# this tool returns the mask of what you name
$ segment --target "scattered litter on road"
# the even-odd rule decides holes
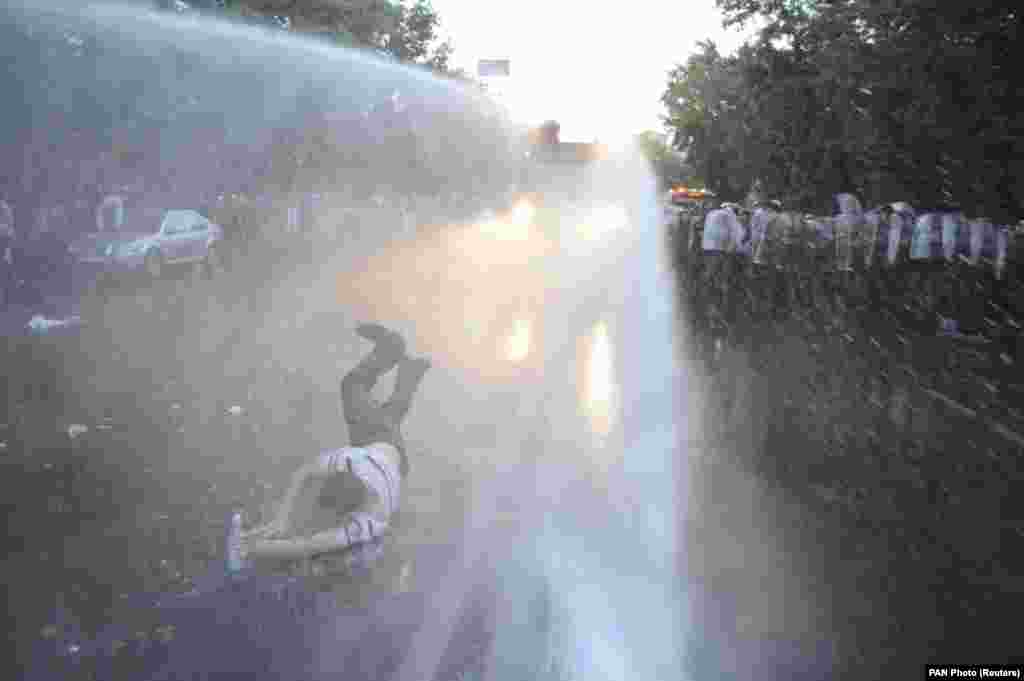
[[[67,429],[67,434],[72,440],[85,433],[89,431],[88,427],[82,424],[70,424]]]
[[[37,314],[32,317],[27,326],[32,333],[41,334],[45,334],[56,330],[79,325],[83,322],[80,317],[74,316],[63,319],[50,319],[40,314]]]

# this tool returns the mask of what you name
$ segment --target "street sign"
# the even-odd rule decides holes
[[[478,65],[478,76],[483,77],[506,76],[510,76],[510,60],[506,59],[498,60],[479,60]]]

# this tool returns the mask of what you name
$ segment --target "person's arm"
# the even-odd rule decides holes
[[[309,481],[335,474],[344,463],[346,456],[341,452],[332,452],[323,455],[305,465],[294,474],[291,485],[273,522],[244,536],[242,549],[247,558],[279,560],[303,559],[320,554],[341,551],[354,545],[378,537],[388,530],[388,507],[377,490],[371,490],[364,505],[340,518],[338,528],[303,537],[287,537],[292,531],[290,515],[297,499],[306,488]],[[319,487],[313,492],[319,494]]]
[[[387,531],[387,523],[382,520],[379,515],[365,510],[360,510],[345,515],[338,528],[303,537],[280,539],[268,539],[252,537],[242,541],[242,551],[245,559],[292,560],[306,559],[317,555],[342,551],[355,545],[375,539]]]
[[[311,480],[323,479],[335,473],[344,457],[339,452],[328,452],[305,464],[294,473],[288,488],[271,523],[253,531],[250,536],[258,536],[267,537],[277,535],[287,535],[293,531],[292,522],[292,514],[297,500]]]
[[[279,505],[273,521],[269,525],[271,532],[282,534],[287,534],[292,531],[291,520],[292,513],[297,499],[310,480],[316,476],[315,468],[309,464],[305,464],[293,474],[291,481]]]

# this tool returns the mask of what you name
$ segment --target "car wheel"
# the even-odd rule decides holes
[[[146,255],[145,262],[145,267],[146,271],[151,278],[155,280],[160,278],[163,272],[163,258],[159,252],[151,252]]]

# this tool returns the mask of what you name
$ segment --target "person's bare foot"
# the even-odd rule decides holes
[[[362,323],[356,329],[356,333],[361,337],[372,342],[381,350],[391,356],[404,357],[406,352],[406,345],[404,340],[401,335],[379,324],[373,323]]]

